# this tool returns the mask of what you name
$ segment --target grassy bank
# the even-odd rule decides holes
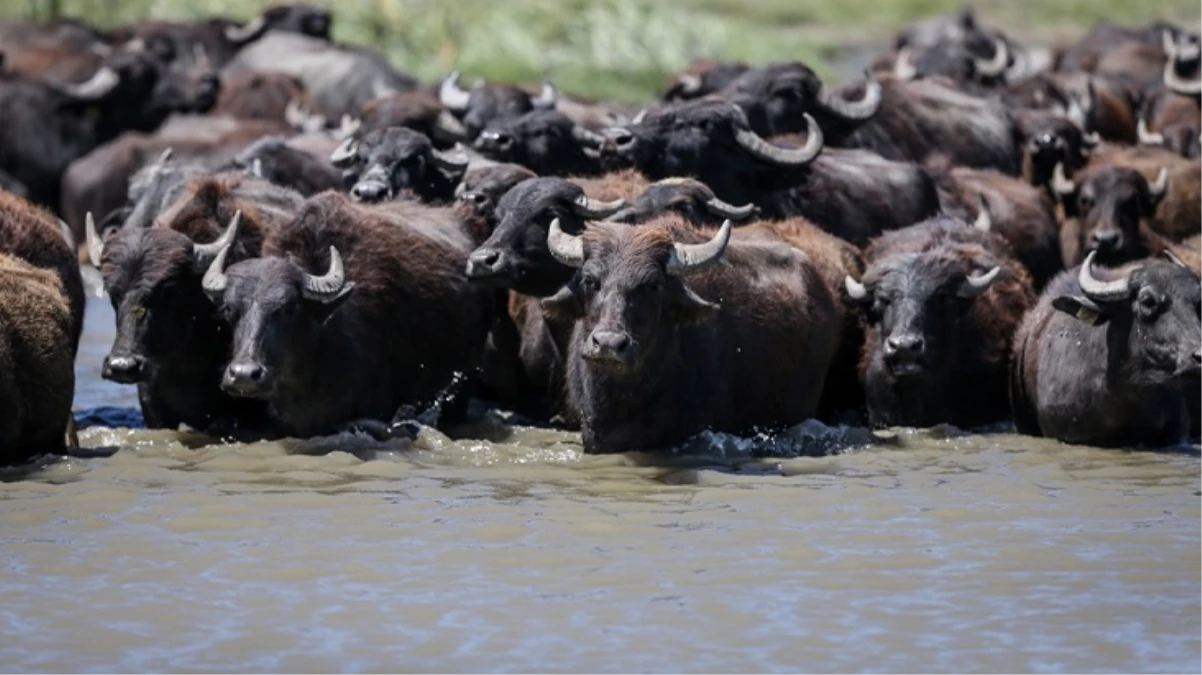
[[[533,81],[548,75],[572,94],[634,101],[644,99],[660,87],[665,75],[702,56],[762,62],[796,58],[829,75],[827,63],[843,47],[869,44],[883,47],[897,28],[920,16],[959,9],[962,0],[339,0],[334,7],[336,39],[378,46],[400,68],[429,80],[458,67],[469,78]],[[977,10],[981,18],[1034,41],[1071,40],[1102,18],[1130,25],[1163,18],[1198,28],[1198,0],[1048,0],[1013,0]],[[11,18],[43,18],[57,12],[107,26],[144,18],[186,18],[221,14],[246,19],[268,0],[19,0],[0,4],[0,16]]]

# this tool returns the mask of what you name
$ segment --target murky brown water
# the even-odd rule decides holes
[[[1006,435],[949,438],[946,432],[913,432],[826,458],[755,459],[746,452],[751,443],[723,437],[704,458],[582,457],[576,436],[480,421],[479,433],[504,441],[456,441],[427,430],[414,442],[383,445],[350,436],[307,442],[188,447],[199,439],[161,432],[91,429],[81,433],[84,445],[126,444],[113,458],[56,462],[1,483],[0,664],[11,670],[587,671],[1197,671],[1201,668],[1199,459],[1195,455],[1095,450]],[[79,407],[136,405],[132,389],[99,381],[99,365],[111,333],[111,310],[94,299],[80,364]],[[799,448],[857,433],[807,427],[792,440]]]

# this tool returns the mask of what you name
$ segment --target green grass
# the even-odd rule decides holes
[[[885,46],[896,29],[920,16],[959,9],[964,3],[955,0],[340,0],[329,3],[335,14],[334,32],[337,40],[373,45],[385,52],[396,66],[423,79],[434,79],[457,67],[469,78],[533,82],[549,76],[565,90],[578,95],[627,101],[644,100],[661,87],[665,77],[700,56],[761,62],[800,59],[828,77],[833,71],[823,56],[853,45]],[[1197,0],[1014,0],[995,2],[978,10],[978,16],[1019,36],[1044,41],[1074,38],[1102,18],[1132,25],[1162,18],[1197,27],[1200,15]],[[85,18],[103,27],[144,18],[191,18],[218,14],[248,19],[268,0],[31,0],[0,3],[0,18],[43,18],[56,12]]]

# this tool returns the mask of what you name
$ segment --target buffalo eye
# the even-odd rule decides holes
[[[579,284],[582,291],[587,294],[593,294],[599,289],[599,281],[592,274],[582,274]]]
[[[1160,299],[1153,293],[1149,291],[1141,292],[1137,302],[1140,313],[1146,317],[1151,317],[1157,314],[1161,304]]]
[[[1081,194],[1078,199],[1078,205],[1081,210],[1086,211],[1090,210],[1092,207],[1094,202],[1092,196],[1085,194]]]

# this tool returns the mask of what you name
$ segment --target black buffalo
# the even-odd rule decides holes
[[[456,188],[469,164],[468,158],[460,152],[437,150],[426,136],[412,129],[392,127],[368,132],[360,138],[349,138],[332,153],[330,160],[334,166],[344,170],[343,181],[350,189],[351,196],[358,201],[371,203],[395,198],[401,191],[407,191],[421,200],[433,204],[445,204],[454,201]]]
[[[469,139],[474,139],[491,123],[520,116],[534,110],[555,110],[558,100],[558,92],[549,81],[544,82],[541,91],[536,96],[517,86],[480,83],[469,90],[463,89],[459,83],[460,77],[457,71],[447,76],[439,87],[439,100],[442,105],[459,117]]]

